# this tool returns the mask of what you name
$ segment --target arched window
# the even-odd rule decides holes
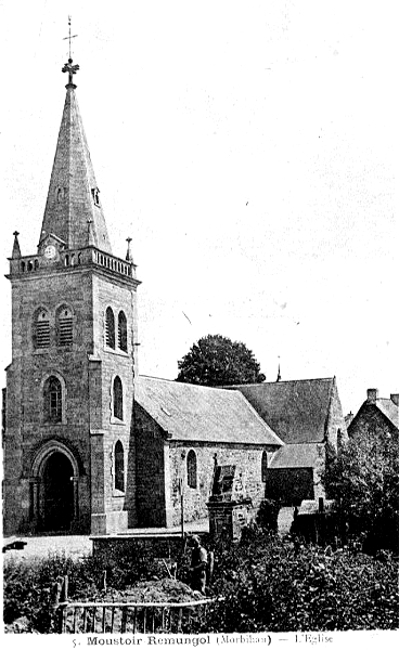
[[[50,343],[50,320],[48,312],[44,309],[40,309],[36,314],[34,325],[34,336],[33,336],[35,348],[44,348],[49,347]]]
[[[125,481],[124,458],[124,451],[122,443],[118,440],[115,445],[114,458],[114,486],[116,490],[124,491],[125,487]]]
[[[262,454],[261,463],[261,479],[264,484],[267,480],[268,464],[268,456],[267,451],[264,450]]]
[[[119,376],[115,376],[113,384],[113,413],[114,417],[120,420],[123,420],[123,389],[121,380]]]
[[[56,328],[57,346],[66,346],[70,345],[73,341],[73,313],[71,309],[67,306],[63,306],[58,309],[56,316]]]
[[[193,450],[189,450],[187,457],[187,483],[189,487],[193,488],[197,488],[197,461],[195,452]]]
[[[62,422],[62,388],[60,380],[55,376],[50,376],[45,382],[43,389],[44,409],[44,417],[46,422],[57,423]]]
[[[123,351],[127,352],[127,319],[125,313],[122,311],[120,311],[118,317],[118,347]]]
[[[106,311],[105,324],[105,332],[106,346],[115,349],[115,322],[113,310],[109,306]]]

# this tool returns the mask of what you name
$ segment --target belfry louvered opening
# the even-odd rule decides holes
[[[67,307],[62,307],[57,314],[57,344],[60,346],[67,346],[73,343],[73,313],[71,309]]]
[[[35,324],[34,339],[34,344],[36,348],[44,348],[49,347],[50,343],[50,320],[49,315],[47,311],[43,309],[38,312],[36,316]]]

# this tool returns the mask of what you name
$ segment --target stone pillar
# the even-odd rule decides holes
[[[241,537],[243,527],[249,523],[249,512],[250,500],[246,500],[241,502],[229,501],[216,501],[210,500],[207,505],[209,516],[209,526],[210,536],[214,539],[224,537],[229,541],[238,542]]]

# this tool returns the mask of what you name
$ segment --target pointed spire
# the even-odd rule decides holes
[[[14,238],[12,253],[12,259],[17,259],[21,258],[21,251],[18,236],[20,233],[17,231],[13,232]]]
[[[281,370],[280,361],[280,357],[278,357],[279,361],[278,362],[278,370],[277,375],[276,382],[279,382],[281,379]]]
[[[128,246],[125,260],[133,264],[133,258],[131,250],[131,244],[132,238],[130,237],[129,236],[126,240],[128,244]]]
[[[62,240],[67,248],[82,248],[88,245],[88,220],[91,220],[91,233],[92,245],[108,253],[112,253],[104,216],[99,197],[99,192],[75,93],[76,86],[73,82],[73,76],[80,67],[73,64],[71,53],[71,25],[69,19],[69,59],[61,71],[69,73],[65,102],[58,138],[49,188],[42,224],[41,232],[55,235]],[[39,242],[43,239],[43,234]]]

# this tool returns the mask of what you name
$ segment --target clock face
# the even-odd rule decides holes
[[[53,259],[56,255],[56,250],[54,246],[52,245],[48,245],[45,249],[44,254],[47,259]]]

